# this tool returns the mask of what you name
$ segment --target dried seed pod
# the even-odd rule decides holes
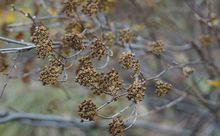
[[[127,91],[128,92],[127,97],[129,100],[133,100],[136,104],[137,103],[143,100],[144,96],[144,92],[146,88],[143,86],[145,83],[144,81],[140,80],[135,80],[133,84],[130,85]]]
[[[62,63],[61,64],[61,60],[57,59],[53,59],[55,58],[51,59],[49,65],[45,66],[44,67],[41,71],[40,74],[40,79],[43,83],[43,85],[58,85],[59,81],[58,83],[58,79],[59,75],[61,75],[63,71],[64,67]]]
[[[77,70],[76,76],[76,80],[75,81],[81,85],[82,85],[86,87],[93,87],[95,83],[96,85],[97,81],[100,76],[100,75],[91,64],[92,63],[84,63],[86,64],[81,64]]]
[[[107,51],[105,43],[102,39],[95,39],[95,41],[91,47],[90,57],[93,58],[98,58],[96,59],[100,60],[106,55]]]
[[[67,1],[63,3],[63,7],[62,12],[64,12],[67,16],[71,17],[74,16],[77,9],[77,7],[79,7],[81,3],[82,0],[67,0]]]
[[[120,89],[122,88],[122,84],[123,82],[120,78],[119,73],[113,68],[111,71],[106,74],[104,80],[105,80],[104,82],[105,86],[104,84],[105,87],[103,88],[107,88],[105,90],[111,94],[113,96],[115,96]]]
[[[33,25],[31,29],[31,38],[33,43],[36,44],[38,55],[39,57],[44,59],[46,57],[49,55],[51,55],[53,50],[52,46],[53,44],[51,40],[49,38],[49,32],[48,28],[47,28],[43,25],[41,24],[37,24],[39,25]]]
[[[97,14],[98,13],[100,8],[99,7],[100,1],[98,0],[88,0],[83,4],[82,8],[82,12],[87,15],[91,16]]]
[[[94,92],[94,93],[98,95],[104,93],[112,96],[116,96],[118,92],[118,91],[122,89],[122,85],[123,81],[121,80],[118,72],[114,69],[113,69],[106,74],[102,74],[98,80],[97,79],[98,83],[97,81],[97,87],[92,89]]]
[[[156,80],[155,83],[156,91],[154,92],[158,95],[156,96],[165,96],[170,90],[171,92],[172,85],[163,81],[159,80]]]
[[[113,120],[109,125],[109,134],[110,132],[111,136],[115,136],[119,135],[123,136],[124,131],[125,127],[125,125],[123,121],[120,117],[117,117],[113,119]]]
[[[67,46],[72,48],[73,49],[77,51],[83,50],[85,47],[83,43],[84,36],[81,34],[72,33],[68,33],[67,35],[66,33],[62,41],[64,46]]]
[[[121,44],[125,45],[124,44],[132,43],[135,39],[134,33],[132,31],[128,29],[123,29],[119,31],[119,42],[120,40]]]
[[[123,68],[127,69],[131,69],[132,70],[136,73],[140,72],[140,66],[139,61],[135,59],[135,54],[134,54],[130,52],[123,52],[119,59],[119,63],[122,64]]]
[[[183,73],[185,77],[189,77],[195,70],[194,68],[186,66],[187,67],[183,67],[182,70]]]
[[[153,42],[150,44],[151,48],[151,52],[156,55],[159,55],[163,53],[164,51],[165,53],[165,45],[163,41],[155,41],[157,42]]]
[[[6,71],[8,67],[7,60],[7,55],[6,54],[0,53],[0,72],[2,72]]]
[[[45,40],[48,40],[49,38],[49,31],[47,27],[40,23],[36,25],[34,24],[31,28],[31,32],[30,30],[31,34],[31,39],[34,44],[38,44]]]
[[[78,112],[82,120],[84,119],[86,120],[93,121],[97,115],[97,111],[95,110],[97,110],[97,106],[90,100],[85,100],[77,107],[79,108]]]
[[[53,44],[51,40],[43,40],[42,42],[36,45],[37,52],[39,57],[44,59],[46,57],[53,54],[53,47],[52,49]]]
[[[79,64],[79,66],[88,65],[92,65],[92,62],[90,57],[89,56],[86,56],[82,57],[78,60]]]

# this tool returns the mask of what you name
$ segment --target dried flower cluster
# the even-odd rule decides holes
[[[37,49],[38,56],[43,59],[48,56],[52,54],[52,47],[53,43],[52,42],[49,38],[49,32],[48,27],[47,29],[44,25],[40,24],[36,25],[34,24],[31,29],[31,36],[32,42],[36,45]]]
[[[81,118],[87,120],[91,121],[94,120],[97,115],[97,110],[96,112],[97,108],[96,105],[90,100],[84,100],[79,106],[78,112]]]
[[[109,9],[111,6],[112,8],[115,3],[115,1],[105,0],[67,0],[67,1],[63,3],[63,10],[62,10],[67,16],[72,17],[76,15],[78,11],[86,15],[90,16],[95,15],[99,12],[104,11],[109,12]]]
[[[82,8],[82,12],[87,15],[91,16],[98,13],[100,8],[100,6],[99,8],[100,0],[87,0],[83,3]]]
[[[63,41],[63,46],[71,47],[73,49],[77,51],[83,50],[85,47],[83,43],[84,36],[81,34],[72,33],[69,33],[65,34],[65,35],[62,41]]]
[[[59,81],[58,83],[58,78],[59,76],[62,72],[64,67],[62,63],[61,64],[61,60],[57,59],[53,59],[55,58],[51,59],[49,65],[44,66],[42,70],[41,71],[40,75],[40,79],[43,83],[43,85],[58,85]]]
[[[113,136],[117,136],[118,135],[123,136],[124,131],[125,127],[125,125],[123,121],[120,117],[117,117],[113,119],[113,120],[109,125],[109,133]]]
[[[67,0],[67,1],[63,3],[63,10],[62,10],[66,15],[72,17],[70,16],[74,16],[76,11],[77,11],[77,8],[80,4],[82,0]]]
[[[123,29],[119,31],[119,40],[122,45],[132,43],[135,39],[134,33],[129,29]]]
[[[120,78],[119,73],[114,69],[112,69],[112,70],[105,74],[102,74],[101,78],[98,78],[101,80],[98,80],[97,87],[92,89],[93,90],[95,94],[100,94],[104,93],[112,96],[116,96],[116,95],[122,88],[123,82]]]
[[[133,100],[136,104],[137,103],[143,100],[145,94],[145,90],[146,88],[144,86],[145,82],[141,80],[135,80],[133,84],[130,85],[127,91],[128,92],[127,97],[129,100]]]
[[[151,50],[152,53],[156,55],[159,55],[163,53],[164,51],[165,53],[165,45],[163,41],[155,41],[157,42],[152,42],[150,45],[152,49]]]
[[[131,69],[132,70],[136,73],[140,72],[140,66],[139,61],[135,59],[135,54],[134,54],[131,52],[123,52],[119,59],[119,63],[122,64],[123,68],[127,69]]]
[[[106,55],[107,51],[106,46],[104,41],[100,39],[95,39],[95,40],[92,46],[91,47],[90,57],[93,58],[98,58],[96,59],[100,60]]]
[[[159,80],[156,80],[155,83],[156,91],[154,92],[158,95],[156,96],[162,96],[166,95],[170,90],[171,92],[172,85],[163,81]]]
[[[81,65],[78,69],[76,75],[76,82],[80,84],[81,85],[88,87],[94,87],[98,80],[100,76],[100,75],[91,64],[92,63],[85,63],[85,61],[83,65],[82,63]]]

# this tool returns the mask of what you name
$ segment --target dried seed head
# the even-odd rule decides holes
[[[88,0],[83,4],[82,8],[82,12],[87,15],[91,16],[98,13],[99,11],[99,0]]]
[[[168,83],[164,82],[160,80],[156,80],[155,83],[156,91],[155,92],[158,96],[162,96],[166,95],[170,90],[171,92],[172,85]]]
[[[130,30],[128,29],[123,29],[119,31],[119,40],[123,45],[128,43],[132,43],[135,39],[134,33]]]
[[[40,42],[44,40],[47,39],[45,40],[49,39],[49,31],[47,27],[42,24],[36,24],[38,25],[33,25],[31,28],[31,36],[32,42],[35,44],[37,44],[42,43]]]
[[[51,59],[49,65],[45,66],[44,67],[41,71],[40,74],[40,79],[43,83],[43,85],[58,85],[58,78],[60,74],[62,74],[64,67],[62,63],[61,64],[61,60],[57,59],[53,59],[55,58]]]
[[[84,36],[81,34],[72,33],[68,33],[67,35],[66,33],[63,39],[63,45],[66,46],[70,47],[77,51],[83,50],[85,47],[83,43]]]
[[[71,17],[74,16],[78,6],[80,6],[82,0],[67,0],[67,1],[63,3],[63,8],[62,12],[64,12],[67,16]]]
[[[95,118],[97,114],[97,106],[90,100],[85,100],[77,107],[79,108],[78,112],[81,118],[81,119],[90,120],[88,121],[93,121]]]
[[[49,38],[49,32],[48,30],[44,25],[40,24],[38,25],[33,25],[31,29],[31,37],[32,41],[36,46],[37,51],[38,55],[40,58],[44,58],[49,55],[51,55],[53,50],[52,46],[53,44],[51,40]]]
[[[112,96],[116,96],[119,90],[122,89],[122,85],[123,81],[121,80],[118,72],[114,69],[113,69],[106,74],[102,74],[99,79],[97,83],[97,87],[92,89],[94,92],[94,93],[98,95],[104,93]]]
[[[119,64],[120,63],[122,64],[123,68],[127,69],[131,69],[136,73],[140,72],[140,66],[139,61],[135,59],[135,55],[133,53],[129,52],[123,52],[119,60]]]
[[[38,55],[40,58],[44,58],[52,54],[53,52],[53,47],[52,49],[53,44],[51,40],[43,40],[42,42],[36,45],[37,49],[36,47]]]
[[[151,46],[151,52],[156,55],[159,55],[163,53],[164,51],[165,53],[165,45],[163,41],[155,41],[157,42],[152,42],[150,46]]]
[[[183,67],[182,71],[185,77],[189,77],[195,70],[194,68],[186,66],[187,67]]]
[[[8,66],[7,61],[7,55],[2,53],[0,53],[0,72],[5,72],[3,71],[7,70]]]
[[[84,56],[82,57],[78,60],[79,64],[80,67],[84,65],[84,66],[87,65],[92,65],[91,58],[88,56]]]
[[[113,136],[121,135],[122,136],[124,132],[125,126],[123,120],[119,117],[115,118],[114,118],[112,122],[112,123],[109,124],[109,133]]]
[[[144,92],[146,88],[144,86],[145,82],[140,80],[136,80],[135,82],[134,80],[134,83],[130,85],[127,91],[128,93],[127,97],[129,100],[133,100],[136,104],[137,103],[143,100],[144,96]]]
[[[76,77],[76,82],[80,84],[81,85],[88,87],[93,87],[94,85],[95,84],[96,84],[98,79],[100,76],[100,75],[91,64],[92,63],[85,63],[85,61],[83,65],[82,63],[77,70]]]
[[[96,39],[92,46],[91,47],[90,57],[93,58],[98,58],[96,59],[101,60],[101,58],[102,58],[106,55],[107,51],[105,43],[102,39]]]

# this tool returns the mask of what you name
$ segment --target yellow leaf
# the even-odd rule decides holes
[[[209,82],[208,80],[208,85],[211,86],[216,87],[220,87],[220,81],[216,81],[210,80]]]
[[[6,15],[6,21],[7,23],[11,23],[15,22],[16,17],[15,14],[16,13],[10,12]]]

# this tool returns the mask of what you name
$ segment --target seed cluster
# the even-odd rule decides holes
[[[135,39],[134,33],[129,29],[123,29],[119,31],[119,42],[120,40],[121,44],[125,45],[124,44],[132,43]]]
[[[63,3],[63,10],[62,10],[66,15],[70,17],[74,16],[78,6],[79,6],[82,0],[67,0],[67,1]]]
[[[117,136],[118,135],[123,136],[124,131],[125,127],[123,120],[119,117],[114,118],[113,120],[109,125],[109,133],[113,136]]]
[[[130,85],[127,91],[128,92],[127,97],[129,100],[133,100],[136,104],[137,103],[143,100],[144,96],[144,92],[146,88],[143,86],[145,83],[144,81],[140,80],[135,80],[133,84]]]
[[[95,86],[95,83],[96,85],[98,79],[99,79],[101,75],[97,72],[96,72],[95,68],[91,65],[91,62],[89,62],[83,59],[87,58],[86,57],[80,60],[81,62],[81,64],[78,69],[76,75],[76,82],[86,87],[91,87]]]
[[[130,52],[123,52],[119,59],[119,63],[122,64],[123,68],[127,69],[131,69],[132,70],[136,73],[138,73],[140,70],[140,66],[139,61],[135,59],[135,54],[134,54]]]
[[[81,119],[90,120],[88,121],[93,121],[97,115],[97,111],[95,110],[97,110],[97,106],[90,100],[85,100],[79,105],[78,109],[79,108],[78,112],[81,118]]]
[[[163,53],[164,51],[165,53],[165,45],[163,41],[155,41],[157,42],[152,42],[150,46],[151,46],[152,49],[151,50],[152,53],[156,55],[159,55]]]
[[[62,63],[61,64],[61,60],[55,59],[51,59],[49,65],[44,66],[42,70],[41,71],[40,75],[40,79],[43,83],[43,85],[58,85],[58,78],[60,74],[62,74],[63,69],[64,67]]]
[[[91,49],[90,56],[92,58],[98,58],[96,59],[100,60],[106,55],[107,51],[105,43],[102,39],[97,38],[97,40],[96,38],[93,44],[90,49]]]
[[[100,8],[99,7],[100,1],[98,0],[88,0],[83,4],[82,8],[82,12],[87,15],[91,16],[98,13]]]
[[[159,80],[156,80],[155,83],[156,91],[154,92],[158,95],[156,96],[165,96],[170,90],[171,92],[172,85],[163,81]]]
[[[115,95],[119,92],[118,91],[122,89],[122,85],[123,81],[121,80],[118,72],[114,69],[112,69],[112,70],[105,74],[102,74],[101,78],[98,79],[100,79],[97,84],[97,87],[95,88],[93,88],[93,90],[95,94],[99,94],[103,93],[113,96],[117,96]]]
[[[63,3],[63,8],[62,12],[64,12],[67,16],[71,17],[75,16],[77,12],[79,12],[89,16],[96,15],[98,12],[103,11],[107,11],[111,8],[109,7],[113,7],[115,2],[111,0],[110,1],[108,0],[67,0],[67,1]]]
[[[8,66],[7,61],[7,55],[2,53],[0,53],[0,72],[5,72],[3,71],[7,70]]]
[[[65,35],[62,41],[63,41],[63,45],[66,46],[70,47],[75,50],[78,51],[83,50],[85,47],[83,43],[84,36],[81,34],[71,33],[67,33],[69,34],[65,34]]]
[[[37,53],[38,51],[38,56],[43,59],[48,56],[52,54],[52,44],[53,44],[51,40],[49,38],[49,32],[48,28],[41,24],[37,24],[37,25],[34,24],[31,29],[31,36],[32,42],[36,45]]]

